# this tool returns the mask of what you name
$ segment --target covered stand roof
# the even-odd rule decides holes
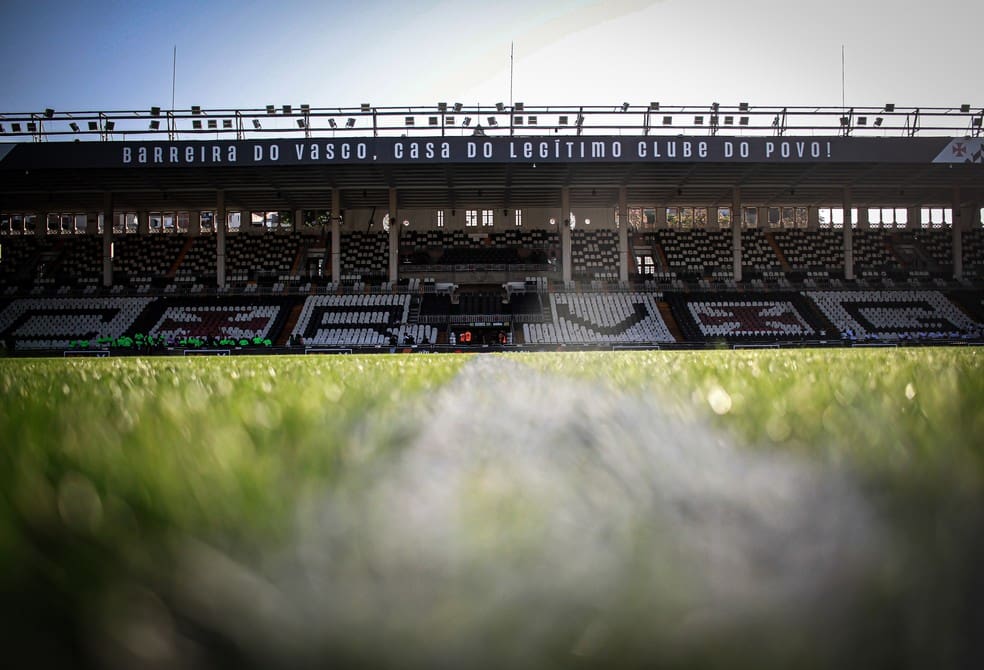
[[[846,186],[857,205],[951,204],[957,187],[962,203],[984,202],[984,147],[981,136],[981,109],[870,109],[711,107],[529,107],[518,103],[511,107],[378,108],[217,110],[88,113],[0,114],[4,136],[20,141],[0,145],[0,209],[46,211],[101,208],[105,191],[113,192],[117,209],[210,208],[217,189],[225,190],[227,207],[254,210],[330,208],[332,188],[340,188],[342,207],[386,206],[389,188],[397,188],[400,208],[495,207],[559,207],[559,188],[569,186],[572,206],[613,206],[622,186],[631,204],[729,205],[734,187],[741,187],[742,201],[754,204],[819,205],[840,203]]]

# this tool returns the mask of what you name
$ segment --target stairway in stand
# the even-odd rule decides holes
[[[303,307],[303,302],[293,306],[285,324],[275,342],[275,346],[286,346],[296,324],[298,320]]]
[[[669,331],[678,342],[686,341],[683,335],[668,303],[663,300],[659,300],[657,304],[660,314]]]
[[[792,269],[785,257],[773,234],[770,232],[766,232],[765,237],[776,256],[780,264],[780,266],[784,272],[791,272]]]
[[[197,238],[195,237],[188,237],[166,275],[169,278],[174,278],[185,257],[190,250]]]

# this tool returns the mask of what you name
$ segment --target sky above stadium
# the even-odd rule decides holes
[[[531,105],[682,104],[823,105],[840,106],[842,92],[841,45],[846,51],[845,94],[847,106],[894,104],[920,106],[984,105],[980,76],[984,45],[977,35],[984,20],[984,3],[967,0],[702,0],[610,0],[384,1],[176,2],[5,0],[0,6],[0,111],[144,109],[172,104],[172,50],[176,47],[175,107],[243,107],[306,103],[313,106],[430,105],[442,101],[489,105],[510,100],[510,44],[514,45],[513,99]]]

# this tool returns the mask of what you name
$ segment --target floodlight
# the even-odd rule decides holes
[[[75,132],[79,132],[81,130],[76,122],[71,122],[69,125],[71,129]]]
[[[453,109],[455,113],[460,113],[462,110],[462,103],[458,102],[456,102]]]
[[[308,104],[301,104],[300,106],[300,110],[302,114],[309,114],[310,112],[310,105]]]
[[[110,120],[109,120],[105,122],[105,130],[108,131],[113,131],[115,127],[115,122]]]
[[[702,125],[704,120],[704,116],[698,115],[694,117],[694,124],[697,125]]]
[[[523,125],[523,117],[521,116],[514,116],[513,120],[515,125]]]
[[[217,127],[217,120],[215,119],[209,119],[207,123],[209,129],[216,129]]]
[[[444,113],[447,111],[447,103],[445,102],[439,102],[438,104],[438,108],[439,112]]]
[[[968,104],[962,104],[959,110],[963,113],[969,113],[970,111],[970,105]],[[47,111],[46,109],[46,113],[47,115]]]
[[[297,124],[299,128],[304,129],[306,128],[306,124],[304,119],[297,119]]]
[[[552,217],[549,220],[549,225],[553,226],[556,225],[556,219]]]
[[[4,134],[6,132],[2,124],[0,124],[0,134]]]
[[[497,121],[495,117],[490,115],[487,119],[488,123],[488,125],[493,126],[497,126]]]
[[[537,117],[535,116],[529,116],[527,121],[528,125],[537,125]]]
[[[155,117],[159,117],[161,111],[159,106],[154,106],[150,108],[150,112],[151,116]]]
[[[568,125],[569,123],[569,117],[566,115],[561,115],[558,120],[559,124],[562,125]]]
[[[749,122],[749,117],[747,116],[741,116],[739,119],[739,125],[743,126],[747,126]]]
[[[670,116],[664,116],[662,120],[662,124],[665,125],[672,125],[672,117]]]
[[[232,127],[232,120],[230,119],[223,119],[223,128],[226,129],[231,129]]]
[[[20,133],[21,131],[21,127],[20,123],[13,123],[11,124],[12,132],[16,133]]]
[[[161,123],[157,120],[152,120],[149,125],[149,129],[152,130],[159,130],[160,124]]]
[[[739,105],[739,111],[742,112],[747,112],[749,109],[749,103],[745,102],[740,102]]]
[[[91,131],[97,131],[98,129],[98,123],[95,121],[89,121],[87,125],[88,125],[88,130]]]
[[[502,102],[497,102],[495,106],[496,106],[496,110],[500,112],[504,111],[504,106]]]
[[[252,118],[252,122],[253,128],[257,130],[261,129],[261,124],[259,120],[254,118],[253,120]]]
[[[362,113],[367,113],[371,111],[371,107],[369,103],[362,103],[360,108]]]
[[[51,119],[52,118],[54,114],[54,110],[51,108],[46,108],[44,111],[44,116],[49,119]],[[968,110],[966,111],[969,111],[969,107],[968,105]]]
[[[463,127],[466,127],[470,125],[472,119],[471,118],[466,116],[463,121],[462,124]]]
[[[976,116],[978,117],[973,118],[971,122],[972,127],[974,127],[978,128],[982,127],[982,121],[984,121],[984,119],[980,116]]]
[[[895,104],[893,103],[886,103],[884,107],[884,112],[890,113],[895,111]]]
[[[867,124],[867,117],[863,116],[861,116],[857,118],[857,125],[862,126],[868,125]]]
[[[439,121],[438,122],[438,117],[434,116],[429,116],[428,119],[429,125],[434,126],[438,125]]]
[[[192,123],[193,129],[200,130],[202,127],[201,121],[196,119]]]
[[[356,119],[352,117],[349,117],[346,122],[345,127],[347,128],[353,128],[356,122]]]
[[[717,102],[713,102],[711,106],[711,111],[715,112],[719,111],[719,103]]]
[[[879,127],[881,126],[883,122],[883,118],[881,117],[876,117],[875,121],[874,122],[874,126]]]
[[[627,102],[623,102],[621,109],[622,112],[627,112],[629,108],[629,103]]]
[[[734,117],[732,116],[727,116],[727,114],[724,118],[724,124],[727,125],[733,125]]]
[[[522,102],[516,102],[514,106],[514,111],[523,111],[524,109],[524,103]]]
[[[191,108],[191,113],[195,115],[200,115],[201,113],[201,107],[198,105],[193,105]]]
[[[405,118],[405,126],[412,126],[415,124],[415,120],[413,116],[408,116],[406,117]]]
[[[266,112],[268,115],[272,115],[276,113],[276,110],[274,105],[271,104],[266,106]]]
[[[452,116],[448,116],[444,118],[447,125],[454,125],[455,119],[456,118]]]
[[[36,123],[32,121],[27,123],[27,130],[30,132],[35,132],[37,128]]]
[[[330,118],[328,122],[330,127],[333,129],[337,128],[337,123],[335,119],[334,118]]]
[[[849,123],[849,119],[847,116],[843,116],[839,118],[840,122],[840,126],[847,126]]]
[[[659,111],[660,107],[660,103],[655,101],[651,102],[650,101],[649,107],[650,111]]]
[[[584,221],[584,225],[590,225],[591,223],[591,222],[590,218],[585,218]]]

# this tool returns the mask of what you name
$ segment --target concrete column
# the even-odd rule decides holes
[[[742,254],[741,233],[743,217],[740,188],[734,188],[732,194],[732,218],[731,222],[733,265],[733,271],[734,279],[737,283],[742,281]]]
[[[390,282],[398,282],[398,268],[399,236],[400,224],[398,219],[397,200],[397,190],[394,188],[389,188],[389,211],[390,219],[389,242],[389,268],[388,277]]]
[[[964,228],[964,216],[961,208],[960,191],[960,187],[954,187],[952,195],[952,225],[951,230],[952,244],[953,278],[961,281],[963,274],[962,232]]]
[[[111,287],[113,282],[112,246],[113,242],[114,214],[114,209],[113,194],[109,192],[104,193],[103,218],[103,233],[102,237],[103,257],[103,287]]]
[[[98,220],[99,212],[86,212],[86,234],[96,235],[99,233],[98,228]]]
[[[866,230],[871,229],[868,207],[863,205],[863,207],[859,206],[858,211],[858,230]]]
[[[47,234],[49,212],[40,212],[36,214],[36,221],[35,236],[38,238],[44,238]],[[59,229],[61,224],[59,216]]]
[[[629,255],[628,234],[628,218],[627,195],[627,190],[624,186],[619,188],[618,193],[618,197],[619,219],[620,223],[618,231],[619,255],[619,278],[621,282],[627,282],[631,260]]]
[[[718,206],[716,205],[706,207],[706,219],[705,230],[709,232],[718,231],[720,230],[720,225],[718,217]]]
[[[189,222],[188,235],[192,237],[197,237],[201,235],[201,210],[194,210],[189,212]]]
[[[846,280],[854,280],[853,239],[852,202],[852,193],[850,187],[844,187],[843,192],[843,200],[842,204],[843,212],[843,230],[844,252],[844,272]]]
[[[300,209],[295,209],[293,213],[293,219],[291,229],[292,232],[297,232],[303,228],[303,218],[306,210]]]
[[[907,221],[905,229],[908,230],[917,230],[921,228],[921,223],[920,219],[921,215],[921,207],[917,206],[912,206],[907,209]]]
[[[572,248],[571,231],[569,226],[570,206],[570,202],[569,187],[561,187],[561,212],[559,221],[560,229],[562,260],[562,278],[564,282],[568,282],[572,280]]]
[[[655,229],[667,229],[666,209],[665,205],[660,204],[656,206],[655,211],[656,215]]]
[[[145,210],[137,212],[137,234],[141,236],[149,235],[149,212]]]
[[[337,285],[340,281],[341,247],[340,236],[340,192],[338,188],[332,188],[331,193],[331,215],[330,219],[331,233],[330,249],[331,259],[331,273],[332,281]]]
[[[808,206],[808,215],[807,230],[819,230],[819,207],[815,206]]]
[[[218,190],[216,193],[216,210],[214,223],[216,239],[216,258],[217,286],[224,289],[226,285],[225,250],[225,243],[227,223],[227,217],[225,205],[224,190]],[[242,227],[242,220],[240,223]]]

